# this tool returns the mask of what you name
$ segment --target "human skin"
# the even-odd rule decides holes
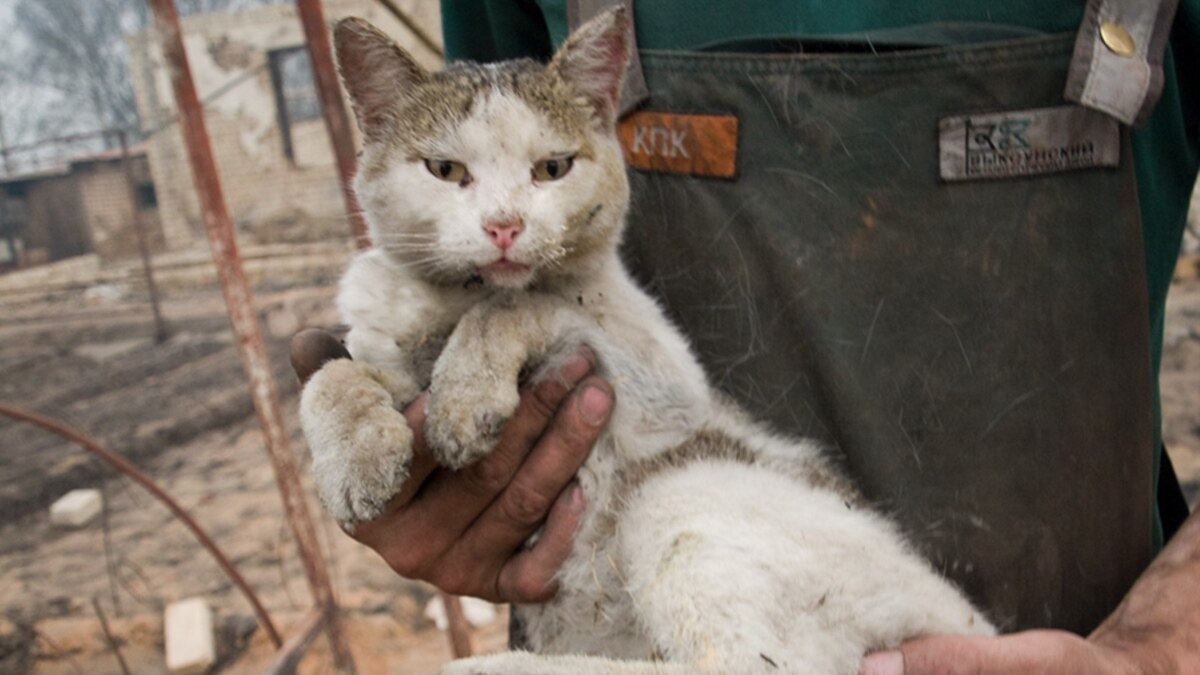
[[[584,502],[571,480],[606,423],[613,399],[610,386],[592,373],[592,354],[584,352],[564,365],[560,374],[523,393],[519,409],[506,427],[496,451],[473,467],[455,473],[439,468],[423,445],[424,399],[420,398],[403,411],[416,436],[412,477],[379,519],[359,526],[351,535],[380,554],[391,567],[405,577],[425,580],[445,591],[503,602],[536,603],[554,596],[554,574],[568,555]],[[897,649],[867,656],[859,675],[1188,675],[1200,672],[1200,515],[1193,514],[1141,577],[1111,616],[1087,638],[1063,631],[1033,630],[992,638],[937,636],[907,642]],[[292,341],[292,362],[302,382],[329,359],[350,357],[332,334],[307,330]],[[546,527],[532,549],[521,545],[543,521]]]

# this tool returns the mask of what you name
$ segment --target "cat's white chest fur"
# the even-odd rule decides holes
[[[354,361],[332,361],[315,374],[302,392],[301,421],[313,453],[314,480],[325,507],[345,525],[374,519],[409,478],[413,436],[398,408],[427,388],[425,443],[443,466],[460,470],[489,453],[518,404],[521,375],[544,376],[580,345],[589,345],[617,397],[609,425],[577,476],[588,504],[571,553],[559,573],[559,592],[550,602],[513,608],[533,652],[514,652],[449,663],[446,673],[800,673],[854,675],[864,653],[926,634],[995,632],[975,608],[909,547],[893,525],[872,511],[811,442],[775,435],[711,389],[686,340],[630,278],[615,254],[630,196],[613,124],[628,45],[628,21],[609,11],[571,36],[549,64],[458,65],[442,73],[428,73],[362,21],[342,21],[335,31],[339,62],[366,141],[356,186],[377,248],[357,257],[343,279],[338,300]]]

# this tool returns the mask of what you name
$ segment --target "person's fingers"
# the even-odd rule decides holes
[[[427,393],[423,393],[402,411],[410,428],[413,432],[413,459],[410,468],[410,475],[400,492],[391,500],[385,512],[396,511],[405,506],[413,499],[430,474],[438,468],[437,460],[427,448],[424,437],[424,429],[426,414]]]
[[[537,542],[532,548],[519,552],[505,563],[496,578],[495,589],[495,601],[526,603],[543,602],[553,597],[557,590],[557,573],[571,552],[575,534],[580,523],[585,506],[585,499],[579,484],[572,483],[555,501],[547,517],[545,526]]]
[[[588,350],[582,350],[578,355],[564,363],[555,377],[546,378],[523,393],[516,412],[502,430],[497,447],[477,463],[455,472],[440,469],[432,472],[410,503],[390,516],[387,528],[375,528],[368,542],[400,575],[412,578],[430,579],[434,566],[442,568],[441,557],[472,523],[505,488],[574,385],[591,371],[594,355]],[[465,560],[461,565],[476,564]]]
[[[937,636],[910,641],[904,644],[897,650],[872,654],[863,660],[859,675],[993,675],[1007,671],[995,669],[1002,666],[997,661],[997,651],[989,643],[994,640],[987,638],[952,636]]]
[[[423,435],[427,395],[423,393],[402,411],[413,433],[413,456],[409,470],[409,476],[398,493],[391,498],[380,516],[370,521],[357,524],[349,534],[361,543],[378,550],[382,546],[388,545],[389,541],[397,538],[398,522],[403,511],[418,493],[430,474],[439,469],[437,462],[426,446]],[[395,545],[403,545],[398,540]]]
[[[874,654],[864,659],[859,675],[992,675],[1014,671],[997,670],[1009,665],[1007,650],[997,644],[996,638],[954,636],[935,636],[910,641],[903,644],[897,650]]]
[[[586,459],[606,423],[613,404],[613,393],[608,383],[597,377],[591,377],[581,383],[571,397],[558,411],[554,420],[519,469],[508,486],[474,522],[456,545],[466,560],[499,555],[498,561],[503,561],[526,540],[545,519],[552,505]],[[570,548],[570,536],[563,542],[551,542],[557,546]]]
[[[905,642],[898,649],[869,655],[863,661],[858,675],[1101,675],[1115,671],[1099,657],[1098,652],[1079,636],[1061,631],[1031,631],[995,638],[964,636],[935,636]]]
[[[349,353],[339,339],[331,333],[323,330],[310,328],[297,333],[290,342],[290,362],[302,385],[328,361],[341,358],[351,358]]]
[[[593,354],[583,352],[563,364],[558,377],[548,378],[522,393],[517,410],[501,431],[496,448],[476,463],[454,472],[439,472],[432,477],[418,501],[407,514],[411,519],[425,523],[456,539],[509,483],[573,387],[591,371]]]
[[[904,654],[898,650],[890,650],[868,654],[861,663],[858,675],[905,675]]]

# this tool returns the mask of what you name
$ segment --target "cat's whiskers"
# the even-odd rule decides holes
[[[378,238],[379,241],[383,241],[390,242],[394,241],[417,242],[435,242],[439,240],[435,233],[381,233]]]
[[[407,241],[394,241],[384,240],[374,242],[376,247],[397,251],[432,252],[441,251],[441,248],[433,242]]]
[[[421,242],[385,241],[374,242],[377,247],[395,251],[414,252],[437,252],[441,249],[434,244]]]
[[[440,250],[439,241],[435,235],[422,233],[383,233],[372,243],[382,248],[401,250],[430,251]]]
[[[545,270],[557,270],[563,268],[567,252],[566,248],[561,245],[543,248],[536,251],[537,262],[537,266]]]
[[[399,257],[403,260],[404,264],[416,267],[434,267],[438,263],[443,262],[444,258],[436,252],[423,256],[414,256],[410,254],[411,250],[399,249],[384,246],[379,248]]]

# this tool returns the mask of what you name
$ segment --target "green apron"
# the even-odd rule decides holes
[[[690,338],[713,383],[783,432],[822,439],[879,509],[893,516],[938,569],[954,580],[1005,630],[1050,626],[1088,633],[1114,608],[1152,556],[1153,428],[1147,298],[1136,190],[1127,126],[1063,100],[1070,70],[1079,71],[1075,35],[1034,36],[928,49],[897,33],[892,40],[838,41],[818,47],[784,39],[771,45],[741,45],[702,52],[640,52],[651,111],[719,120],[736,126],[733,171],[678,168],[689,152],[666,128],[627,132],[626,152],[661,155],[663,170],[631,169],[633,201],[624,252],[643,282]],[[1057,126],[1095,126],[1067,142],[1029,140],[1025,124]]]
[[[866,495],[898,520],[935,563],[1008,629],[1047,625],[1087,632],[1114,607],[1150,558],[1152,427],[1146,297],[1134,177],[1126,143],[1119,168],[947,183],[939,178],[938,122],[951,115],[1059,106],[1073,39],[1069,35],[986,46],[864,56],[751,56],[642,53],[653,110],[733,114],[738,120],[737,174],[731,181],[635,170],[627,252],[643,281],[692,340],[714,384],[781,430],[824,440],[839,454]]]

